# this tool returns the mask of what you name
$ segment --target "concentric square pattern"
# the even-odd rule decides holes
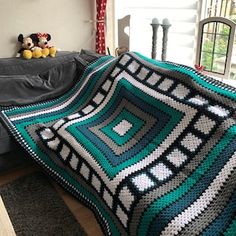
[[[77,132],[78,136],[77,137],[78,141],[86,146],[89,146],[90,153],[93,152],[92,154],[103,167],[107,167],[107,174],[112,173],[114,176],[125,167],[133,164],[144,158],[152,152],[170,133],[184,115],[182,112],[172,108],[164,103],[153,98],[137,88],[133,87],[132,92],[127,89],[130,85],[126,79],[123,83],[120,83],[116,89],[117,93],[110,101],[110,106],[107,106],[102,112],[98,113],[98,117],[94,116],[84,122],[78,122],[66,128],[70,132]]]

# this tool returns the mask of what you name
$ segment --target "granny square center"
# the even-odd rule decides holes
[[[113,126],[113,131],[114,131],[121,136],[123,136],[130,130],[133,125],[131,123],[124,119],[125,120],[123,120],[118,124],[114,127]]]

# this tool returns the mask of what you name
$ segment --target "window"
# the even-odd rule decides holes
[[[231,30],[234,31],[235,26],[226,19],[228,19],[236,23],[236,0],[204,0],[202,7],[202,15],[201,20],[207,19],[213,17],[223,17],[228,23]],[[215,66],[218,66],[217,72],[224,69],[224,75],[222,76],[216,73],[210,74],[213,75],[218,76],[224,79],[224,82],[228,83],[236,87],[236,44],[235,37],[231,31],[230,39],[228,42],[228,52],[225,58],[222,54],[221,58],[219,54],[214,57],[216,61]],[[221,43],[217,44],[218,50],[222,50],[222,41],[225,48],[226,46],[226,35],[224,36],[218,36],[219,39],[221,37]],[[227,26],[223,30],[222,27],[218,29],[222,31],[217,33],[223,33],[223,34],[227,33]],[[232,42],[232,47],[231,45]]]
[[[210,17],[203,20],[199,22],[198,41],[196,57],[196,64],[204,66],[204,71],[213,76],[217,76],[223,79],[228,79],[231,66],[231,62],[233,46],[235,29],[235,23],[228,19],[221,17]]]
[[[164,18],[168,18],[171,24],[169,31],[167,47],[167,60],[187,65],[193,67],[196,62],[196,53],[200,51],[202,60],[212,60],[207,65],[207,70],[218,73],[222,78],[222,74],[229,74],[229,76],[223,78],[231,78],[230,84],[234,79],[236,87],[236,49],[236,43],[233,44],[232,51],[229,47],[230,43],[224,44],[222,49],[221,41],[229,42],[226,38],[231,36],[227,34],[232,31],[231,26],[223,25],[223,22],[215,23],[213,22],[203,27],[204,29],[203,42],[211,41],[208,45],[208,50],[212,43],[215,42],[214,50],[209,51],[205,51],[199,48],[197,41],[198,37],[199,22],[207,18],[214,17],[223,17],[236,22],[236,0],[164,0],[114,0],[115,22],[127,15],[131,15],[130,22],[130,50],[139,52],[151,58],[152,40],[152,30],[151,23],[153,18],[158,18],[160,23]],[[162,29],[159,25],[157,39],[157,59],[161,60],[162,40]],[[231,67],[226,68],[227,63],[231,61]],[[217,29],[217,31],[213,31],[209,29]],[[211,40],[214,36],[216,40]],[[116,47],[119,45],[116,43]]]
[[[222,17],[230,19],[234,21],[236,18],[236,13],[235,9],[236,5],[236,1],[234,0],[205,0],[204,2],[203,0],[202,11],[202,18],[215,17]]]

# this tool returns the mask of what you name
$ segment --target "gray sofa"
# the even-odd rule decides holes
[[[72,87],[74,83],[79,80],[83,72],[87,65],[101,56],[90,51],[82,50],[81,53],[75,52],[58,52],[55,58],[35,59],[27,60],[20,58],[8,58],[0,59],[0,110],[8,108],[10,106],[20,105],[20,106],[54,98],[60,96]],[[26,161],[23,152],[19,146],[17,146],[13,139],[10,137],[3,121],[0,116],[0,172],[14,166]],[[17,153],[17,155],[13,155],[13,153]]]

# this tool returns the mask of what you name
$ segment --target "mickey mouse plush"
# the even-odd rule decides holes
[[[49,55],[52,57],[55,57],[57,51],[55,47],[49,46],[48,40],[49,42],[51,39],[51,35],[47,33],[35,33],[30,35],[30,36],[33,40],[33,41],[37,43],[37,47],[38,45],[42,50],[43,57],[45,57]]]
[[[21,49],[17,52],[20,53],[24,50],[27,49],[29,50],[34,47],[34,45],[33,41],[31,37],[24,37],[23,34],[19,34],[18,39],[18,41],[22,43],[21,45]]]
[[[42,57],[42,52],[41,48],[37,47],[35,47],[35,45],[31,36],[27,37],[24,37],[23,34],[19,34],[18,39],[18,40],[21,44],[21,47],[19,51],[17,56],[21,55],[22,53],[23,58],[28,59],[34,58],[38,58]]]
[[[19,51],[18,52],[17,56],[20,56],[22,54],[25,59],[31,59],[32,57],[32,53],[31,49],[35,46],[34,45],[33,41],[31,37],[24,37],[23,34],[19,34],[18,39],[18,40],[21,44],[21,47]]]

